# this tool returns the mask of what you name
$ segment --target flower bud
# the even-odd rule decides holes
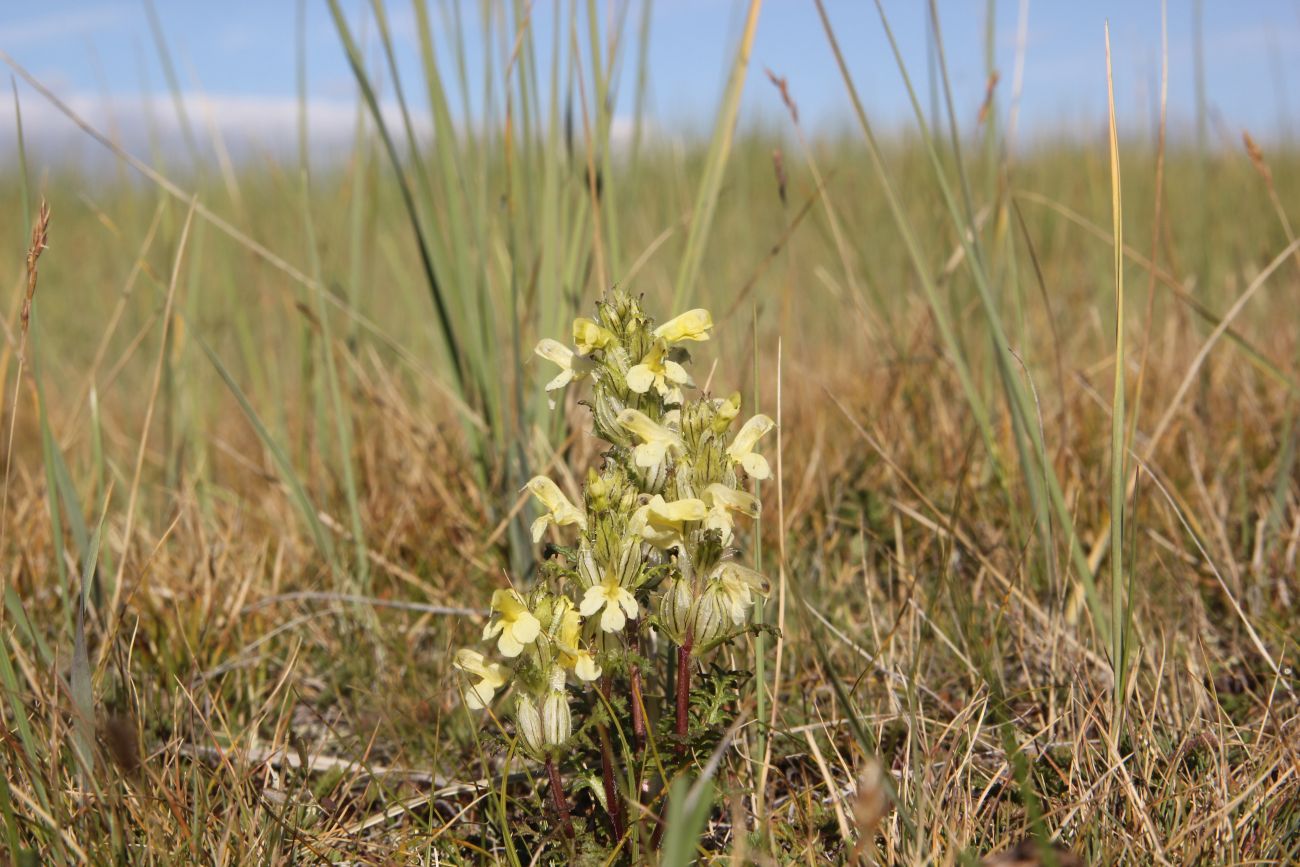
[[[725,433],[738,414],[741,406],[741,396],[739,392],[735,392],[725,400],[717,400],[713,422],[713,431],[720,435]]]
[[[533,614],[539,623],[540,630],[544,632],[549,630],[552,624],[554,609],[554,600],[549,594],[543,593],[533,606]]]
[[[584,541],[580,548],[577,559],[577,572],[580,585],[584,590],[600,582],[601,578],[594,553],[589,545]],[[600,537],[600,530],[598,526],[598,540]]]
[[[595,431],[597,435],[615,445],[628,446],[632,444],[633,440],[629,433],[618,421],[619,413],[626,409],[625,405],[615,394],[613,390],[608,384],[602,382],[595,387],[592,408]]]
[[[709,430],[714,414],[714,408],[706,401],[695,401],[684,406],[681,413],[680,426],[681,435],[687,446],[688,451],[695,452],[699,445],[701,436]]]
[[[573,321],[573,339],[579,354],[586,355],[597,349],[603,349],[616,340],[615,334],[594,321],[585,317],[579,317]]]
[[[517,700],[516,707],[516,725],[519,736],[523,739],[525,747],[534,754],[540,755],[544,750],[545,744],[542,719],[533,700],[525,695],[520,695]]]
[[[692,457],[694,482],[698,489],[702,490],[711,484],[720,483],[733,486],[736,479],[730,461],[726,460],[721,438],[710,433],[702,437]]]
[[[718,639],[722,637],[730,621],[729,611],[715,588],[709,588],[696,602],[693,619],[693,649],[698,653]]]
[[[624,479],[617,508],[622,513],[629,516],[640,504],[638,500],[638,490]]]
[[[608,295],[599,305],[600,318],[607,327],[616,332],[624,332],[632,325],[634,321],[642,317],[642,312],[637,299],[621,289],[615,288]]]
[[[627,523],[627,515],[623,513],[609,512],[596,523],[594,554],[596,562],[610,563],[617,557],[617,553],[624,537]],[[590,583],[599,583],[600,577],[593,577]],[[596,575],[595,570],[589,570],[589,575]],[[585,583],[589,577],[585,575],[582,578]],[[584,588],[591,584],[583,583]]]
[[[674,467],[671,482],[667,487],[666,498],[672,501],[698,498],[699,495],[695,483],[696,474],[692,463],[686,460],[679,460]]]
[[[617,558],[614,562],[619,584],[625,587],[636,587],[642,566],[641,545],[639,540],[631,537],[625,537],[622,542],[617,553]]]
[[[560,747],[566,744],[571,735],[572,729],[571,713],[566,692],[562,690],[550,690],[544,702],[541,717],[542,729],[545,742],[549,747]]]
[[[674,643],[680,645],[684,643],[686,633],[690,623],[692,599],[689,582],[681,577],[670,581],[660,601],[659,614],[666,634]]]

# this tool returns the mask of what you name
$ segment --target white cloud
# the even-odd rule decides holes
[[[215,158],[218,141],[236,162],[265,157],[283,158],[296,156],[298,145],[299,103],[295,97],[199,93],[182,94],[181,104],[205,164]],[[190,161],[183,125],[169,92],[127,98],[75,92],[60,97],[75,116],[137,157],[148,159],[155,142],[178,164]],[[29,156],[50,164],[70,161],[95,165],[112,161],[112,155],[78,127],[71,118],[39,94],[25,88],[20,90],[24,136]],[[358,119],[358,100],[318,96],[307,101],[308,133],[313,154],[327,158],[347,155],[354,144]],[[633,119],[621,116],[611,119],[610,146],[618,153],[629,147],[634,129]],[[398,104],[388,101],[381,106],[385,123],[401,148],[406,144],[405,128]],[[428,112],[412,110],[412,121],[418,141],[427,145],[434,132]],[[16,147],[15,125],[0,123],[0,154],[12,154]],[[657,130],[647,122],[644,133],[652,138]],[[374,130],[368,111],[363,119],[367,130]]]
[[[181,106],[205,161],[213,155],[217,140],[236,160],[265,155],[283,157],[295,152],[298,145],[299,102],[292,97],[186,93],[181,98]],[[100,95],[78,92],[60,98],[83,122],[113,139],[129,152],[143,157],[154,140],[183,162],[188,156],[183,124],[169,93],[138,97],[106,99]],[[21,94],[24,135],[30,153],[44,154],[53,162],[64,156],[92,156],[100,148],[59,108],[28,89]],[[353,143],[358,119],[357,102],[349,100],[317,98],[307,102],[308,134],[314,153],[335,154],[346,150]],[[11,124],[0,125],[0,151],[12,151],[16,144],[16,132]],[[433,128],[426,115],[416,114],[412,118],[418,138],[426,141]],[[385,105],[382,111],[389,128],[400,129],[401,114],[395,105]]]

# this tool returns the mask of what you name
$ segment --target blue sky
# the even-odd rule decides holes
[[[996,5],[995,37],[1001,110],[1007,111],[1014,82],[1022,11],[1027,7],[1020,128],[1024,137],[1061,132],[1092,134],[1105,120],[1103,21],[1110,20],[1121,128],[1134,136],[1151,133],[1161,57],[1159,0],[1078,2],[1003,0]],[[157,11],[195,124],[202,131],[217,127],[236,149],[282,149],[294,129],[296,13],[295,0],[156,0]],[[149,125],[167,131],[173,123],[167,85],[142,0],[47,0],[39,4],[7,3],[0,13],[0,46],[99,126],[114,126],[129,144]],[[1300,132],[1300,0],[1205,0],[1202,11],[1206,95],[1213,114],[1212,140],[1231,147],[1244,127],[1265,141]],[[705,131],[724,82],[726,68],[743,23],[744,3],[715,0],[661,0],[653,6],[649,52],[650,118],[656,129],[669,133]],[[762,73],[766,67],[787,78],[807,124],[817,131],[849,126],[848,101],[811,0],[768,0],[763,9],[742,111],[743,122],[783,123],[779,97]],[[882,127],[898,126],[908,118],[907,98],[873,6],[865,0],[827,0],[828,10],[870,115]],[[308,0],[305,36],[314,135],[344,140],[352,122],[355,88],[324,0]],[[977,0],[941,0],[939,11],[961,121],[973,124],[985,91],[984,41],[986,4]],[[1170,112],[1174,125],[1187,129],[1194,114],[1194,0],[1169,0]],[[886,0],[885,7],[927,102],[926,14],[921,0]],[[411,13],[406,2],[388,3],[401,54],[401,73],[417,93],[420,76]],[[25,87],[21,92],[29,136],[51,144],[75,134]],[[549,46],[553,8],[549,0],[534,0],[539,44]],[[617,115],[631,112],[635,63],[627,59]],[[469,38],[466,50],[470,70],[484,67],[481,39]],[[354,23],[360,24],[366,3],[344,0]],[[479,3],[460,7],[472,34]],[[435,0],[434,24],[443,26],[448,2]],[[630,35],[641,12],[635,1],[628,15]],[[0,129],[0,147],[12,144],[12,129]],[[598,0],[601,11],[619,4]]]

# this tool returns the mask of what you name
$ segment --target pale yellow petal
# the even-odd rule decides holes
[[[713,506],[722,508],[752,517],[757,517],[760,512],[760,504],[758,498],[748,492],[733,489],[721,483],[711,483],[705,490],[705,500]]]
[[[718,417],[724,424],[728,423],[738,415],[741,405],[741,396],[739,392],[735,392],[728,398],[717,402],[716,412]]]
[[[771,585],[769,579],[761,573],[733,561],[728,560],[721,563],[713,573],[713,577],[725,584],[741,586],[765,596],[769,594]]]
[[[505,656],[511,658],[518,656],[523,650],[525,645],[516,638],[511,630],[507,629],[503,629],[498,642],[498,650]]]
[[[551,515],[548,513],[537,518],[531,525],[531,532],[533,543],[541,542],[540,541],[544,534],[547,527],[551,522]]]
[[[565,369],[570,369],[572,366],[574,353],[570,348],[551,338],[543,338],[534,349],[535,354],[552,362]]]
[[[654,336],[670,343],[687,340],[704,341],[709,339],[709,332],[713,326],[711,315],[707,309],[698,308],[683,313],[664,323],[654,330]]]
[[[540,621],[530,613],[525,611],[516,618],[510,630],[518,641],[524,644],[530,643],[535,640],[540,632]]]
[[[622,589],[619,594],[618,602],[629,619],[635,619],[639,612],[639,607],[634,595],[626,589]]]
[[[589,682],[597,679],[601,674],[601,668],[595,661],[591,654],[584,652],[578,656],[574,669],[575,673],[581,680]]]
[[[542,502],[549,511],[554,512],[562,504],[569,506],[569,502],[554,481],[544,476],[535,476],[526,483],[525,488]]]
[[[639,467],[646,468],[655,467],[665,459],[667,449],[663,443],[655,442],[647,442],[634,447],[633,452],[634,463]]]
[[[579,610],[582,616],[589,617],[596,613],[605,603],[606,600],[601,585],[594,585],[586,590],[582,601]]]
[[[644,443],[661,443],[676,449],[680,449],[682,445],[681,437],[674,431],[654,421],[639,410],[631,409],[624,409],[617,416],[618,423],[632,433]]]
[[[679,384],[685,384],[689,382],[689,375],[683,366],[676,362],[668,359],[664,364],[664,375],[666,380]]]
[[[761,455],[757,453],[751,453],[744,456],[741,460],[741,464],[747,474],[753,478],[760,480],[766,479],[771,476],[770,466],[767,460]]]
[[[707,508],[702,500],[695,498],[687,498],[668,503],[663,502],[659,504],[651,503],[651,520],[657,517],[667,522],[678,523],[703,520],[707,514]]]
[[[644,364],[638,364],[629,369],[626,375],[626,381],[630,390],[639,394],[644,394],[651,388],[655,380],[655,374],[650,367]]]
[[[472,710],[478,710],[486,707],[495,693],[495,689],[486,681],[482,681],[471,686],[465,693],[466,706]]]
[[[565,388],[574,378],[574,371],[570,368],[564,369],[547,383],[545,387],[545,391],[555,391]]]
[[[704,524],[705,530],[715,530],[720,532],[722,545],[729,545],[733,539],[734,529],[734,521],[729,510],[716,506],[710,509]]]
[[[758,414],[749,419],[738,432],[734,440],[728,448],[728,454],[738,461],[753,450],[759,439],[775,427],[773,420],[766,415]]]
[[[477,651],[466,648],[461,648],[456,653],[454,660],[455,667],[480,677],[486,672],[485,660],[482,654]]]
[[[585,355],[596,349],[602,349],[615,339],[615,335],[610,331],[589,318],[579,317],[573,321],[573,340],[579,354]]]
[[[626,618],[618,605],[610,603],[606,605],[602,614],[600,622],[601,629],[606,632],[616,632],[621,631],[624,627],[626,622]]]

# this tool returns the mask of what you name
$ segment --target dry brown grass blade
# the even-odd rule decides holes
[[[38,282],[38,260],[48,245],[48,230],[50,219],[50,208],[43,199],[32,227],[30,243],[25,255],[26,282],[20,316],[20,333],[17,353],[18,359],[6,447],[3,489],[0,493],[0,551],[6,551],[9,495],[15,431],[19,414],[19,397],[23,380],[24,365],[29,335],[31,313]]]
[[[130,486],[118,569],[113,584],[113,594],[107,609],[106,635],[114,636],[121,613],[119,606],[126,572],[131,559],[132,540],[145,458],[155,407],[162,381],[164,366],[169,345],[168,337],[173,326],[172,314],[183,262],[198,201],[192,199],[179,239],[162,315],[162,328],[149,396],[143,418]],[[96,668],[100,667],[113,644],[112,640],[103,642]]]

